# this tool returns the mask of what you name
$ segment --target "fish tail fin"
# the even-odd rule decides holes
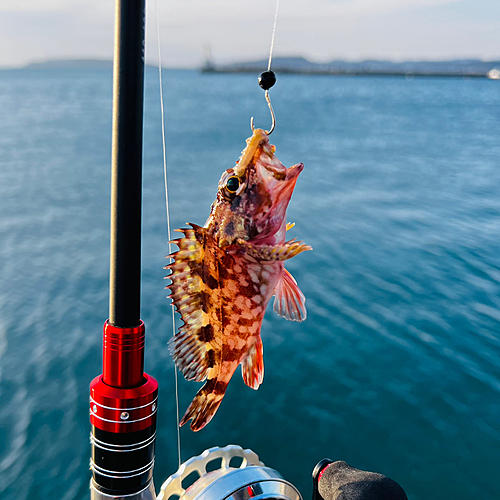
[[[218,409],[224,396],[227,386],[227,382],[220,382],[216,378],[208,380],[198,392],[187,410],[180,423],[180,427],[192,419],[190,427],[195,432],[200,430],[210,422]]]

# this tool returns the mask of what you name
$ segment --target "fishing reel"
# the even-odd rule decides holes
[[[296,487],[286,480],[275,470],[264,465],[253,451],[234,445],[229,445],[224,448],[211,448],[183,463],[176,473],[169,477],[163,484],[156,500],[302,500],[302,496]],[[313,471],[313,500],[407,500],[406,494],[399,484],[383,475],[353,468],[341,461],[334,462],[325,458],[317,464]]]
[[[211,448],[183,463],[176,473],[169,477],[163,484],[156,500],[272,500],[302,500],[300,493],[292,484],[288,482],[275,470],[265,466],[253,451],[234,445],[230,445],[223,448]]]

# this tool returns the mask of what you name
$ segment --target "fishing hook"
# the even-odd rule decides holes
[[[265,92],[265,96],[271,115],[272,119],[272,123],[271,127],[269,131],[266,131],[267,135],[270,135],[273,131],[275,127],[276,121],[275,116],[269,95],[269,91],[267,89]],[[251,117],[251,126],[252,132],[255,130],[254,125],[254,117]]]

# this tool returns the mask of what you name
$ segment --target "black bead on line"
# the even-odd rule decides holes
[[[262,73],[261,73],[259,77],[258,78],[258,82],[260,87],[265,90],[269,90],[276,82],[276,77],[274,72],[272,71],[266,71]]]

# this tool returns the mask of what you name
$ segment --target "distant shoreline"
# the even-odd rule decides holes
[[[312,75],[357,76],[396,76],[409,78],[418,77],[488,78],[500,79],[500,61],[485,61],[474,59],[464,59],[444,61],[406,61],[398,62],[379,60],[368,60],[355,62],[342,60],[336,60],[326,63],[314,63],[302,57],[275,57],[272,68],[275,72],[282,73]],[[208,59],[201,71],[207,73],[259,73],[266,70],[268,64],[266,60],[221,65],[217,65]]]
[[[390,72],[382,71],[346,71],[324,70],[304,70],[284,69],[274,70],[280,74],[310,75],[327,76],[383,76],[392,77],[396,76],[411,79],[415,77],[440,77],[463,78],[489,78],[487,74],[483,73],[469,73],[459,72],[455,73],[447,72],[414,72],[416,73],[394,71]],[[201,68],[202,73],[222,73],[226,74],[231,73],[257,73],[261,71],[256,69],[225,69],[209,68],[211,69]]]
[[[277,73],[282,74],[335,76],[364,76],[403,77],[410,79],[418,77],[461,78],[481,78],[500,79],[500,61],[485,61],[473,59],[464,59],[445,61],[410,61],[396,62],[379,60],[351,61],[337,60],[326,63],[314,63],[302,57],[274,57],[272,69]],[[112,60],[86,59],[63,59],[34,62],[19,68],[0,68],[4,70],[37,70],[56,69],[95,70],[112,71],[113,65]],[[267,68],[267,60],[253,61],[219,65],[207,60],[202,68],[190,68],[205,73],[248,73],[259,74]],[[145,67],[155,67],[147,63]],[[163,68],[167,69],[181,69],[179,68]]]

